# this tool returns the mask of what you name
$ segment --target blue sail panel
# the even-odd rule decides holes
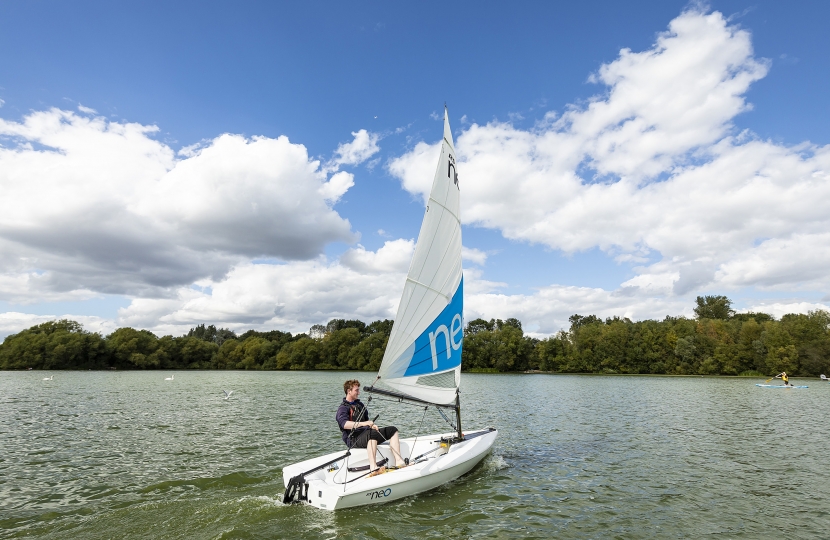
[[[461,363],[463,339],[463,277],[449,304],[414,342],[414,352],[404,375],[405,377],[422,375],[449,370],[458,367]]]

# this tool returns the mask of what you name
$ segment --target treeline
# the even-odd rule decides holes
[[[570,328],[542,341],[525,335],[520,320],[475,319],[465,326],[462,370],[484,372],[512,372],[532,370],[577,373],[688,374],[742,375],[787,373],[808,376],[830,373],[830,313],[818,310],[805,314],[789,314],[778,320],[765,313],[736,314],[725,296],[698,297],[694,319],[679,317],[633,322],[627,318],[572,315]],[[150,331],[123,327],[106,336],[85,331],[78,322],[63,320],[44,323],[7,337],[0,346],[0,369],[133,369],[378,370],[393,325],[390,319],[367,324],[357,320],[334,319],[326,325],[314,325],[308,333],[295,334],[275,330],[267,332],[248,331],[239,335],[228,329],[199,325],[181,337],[166,336],[159,338]]]
[[[820,310],[802,314],[788,314],[777,320],[765,313],[735,313],[728,298],[724,296],[697,297],[694,319],[667,316],[663,321],[648,320],[636,322],[616,317],[603,321],[594,316],[572,315],[570,330],[536,343],[535,353],[539,369],[560,372],[701,375],[772,375],[785,371],[790,375],[813,376],[830,372],[830,313]]]
[[[255,369],[298,369],[302,370],[329,369],[378,370],[392,325],[392,320],[377,321],[367,325],[361,321],[336,319],[325,325],[312,326],[312,337],[304,333],[294,335],[278,330],[263,332],[251,330],[238,335],[229,329],[200,325],[190,330],[186,336],[174,337],[169,335],[159,338],[150,331],[121,328],[106,336],[84,330],[79,323],[69,320],[50,321],[9,336],[0,345],[0,369]]]

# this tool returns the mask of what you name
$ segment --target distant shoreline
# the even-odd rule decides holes
[[[0,369],[0,373],[25,372],[41,373],[54,372],[60,372],[133,373],[137,372],[156,373],[189,373],[206,372],[285,373],[361,373],[369,374],[375,372],[348,369],[300,370],[256,370],[234,369],[86,369],[30,369],[4,370]],[[610,373],[559,372],[535,370],[531,371],[493,372],[461,371],[466,375],[551,375],[574,376],[587,376],[591,377],[600,376],[616,377],[689,378],[712,378],[751,379],[768,379],[773,376],[759,375],[728,375],[664,374]],[[816,379],[824,383],[819,377],[811,376],[790,376],[789,379],[811,380]]]
[[[735,314],[728,311],[729,300],[724,297],[712,297],[721,302],[722,313],[711,313],[706,298],[698,298],[700,311],[696,319],[677,317],[636,322],[616,317],[603,320],[595,316],[572,315],[570,329],[541,340],[526,335],[518,319],[473,319],[465,325],[460,367],[467,373],[528,373],[598,375],[723,376],[768,378],[782,372],[801,377],[818,377],[821,373],[830,374],[830,312],[816,311],[805,314],[787,314],[779,320],[762,313]],[[377,372],[384,358],[394,321],[380,320],[367,324],[358,320],[333,319],[326,325],[313,325],[307,333],[295,334],[278,330],[237,332],[201,323],[182,336],[157,336],[151,332],[124,326],[105,336],[84,330],[80,323],[69,320],[49,321],[6,337],[0,345],[0,370],[53,369],[86,370],[197,370],[336,371]]]

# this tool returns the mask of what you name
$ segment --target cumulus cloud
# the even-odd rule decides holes
[[[353,270],[366,273],[407,272],[415,247],[415,242],[411,240],[398,239],[386,242],[377,252],[368,251],[361,245],[347,251],[341,256],[340,261],[344,266]]]
[[[390,161],[387,167],[390,173],[401,180],[403,188],[414,195],[420,196],[426,205],[432,185],[436,164],[439,156],[441,143],[428,144],[419,141],[411,151]],[[465,198],[467,195],[465,190]]]
[[[356,132],[352,132],[353,142],[340,144],[335,151],[336,156],[332,161],[332,166],[337,167],[344,165],[357,165],[367,160],[381,150],[378,144],[380,139],[380,135],[376,133],[370,133],[366,129],[362,129]]]
[[[118,328],[114,321],[94,316],[62,315],[64,316],[42,315],[36,315],[18,312],[6,312],[0,314],[0,339],[4,338],[10,334],[14,334],[31,327],[45,322],[63,319],[68,319],[76,321],[82,324],[85,330],[106,335],[112,332]]]
[[[258,264],[244,263],[234,267],[221,281],[202,281],[203,291],[181,287],[174,298],[160,299],[136,299],[126,308],[119,310],[118,324],[152,329],[158,333],[182,334],[197,323],[219,324],[238,330],[253,328],[278,328],[295,332],[305,332],[313,324],[324,323],[333,318],[358,318],[368,321],[393,317],[402,290],[406,269],[394,271],[396,255],[390,253],[405,247],[406,240],[400,245],[385,246],[375,254],[357,248],[355,260],[385,261],[388,271],[381,272],[374,268],[364,271],[357,271],[336,261],[331,263],[324,258],[280,264]]]
[[[569,253],[598,248],[635,272],[614,290],[553,284],[526,294],[511,294],[509,284],[486,280],[482,266],[488,261],[485,251],[464,248],[463,258],[477,266],[465,269],[466,318],[517,317],[532,335],[543,336],[568,327],[572,313],[640,319],[692,313],[690,295],[741,290],[810,291],[830,289],[830,147],[804,143],[791,147],[736,130],[734,118],[752,109],[745,93],[770,70],[768,61],[754,57],[750,34],[716,13],[692,9],[675,18],[649,49],[639,52],[623,49],[616,60],[601,66],[588,79],[600,86],[600,93],[583,104],[545,115],[532,129],[518,129],[510,123],[465,124],[457,138],[464,224],[499,230],[506,237]],[[304,147],[288,140],[224,135],[175,151],[154,139],[155,126],[110,122],[80,108],[87,117],[55,109],[30,114],[20,122],[0,121],[0,249],[0,300],[85,299],[107,292],[133,296],[116,321],[92,324],[148,328],[158,333],[181,334],[197,323],[217,324],[239,330],[282,328],[296,333],[335,318],[393,318],[415,242],[391,239],[375,252],[358,245],[332,261],[319,254],[328,241],[357,241],[349,223],[332,208],[354,184],[354,177],[338,168],[367,162],[378,153],[380,136],[361,129],[323,165],[309,157]],[[386,166],[408,192],[427,201],[440,145],[421,142]],[[780,315],[827,307],[792,294],[788,300],[751,300],[747,309]],[[0,315],[0,329],[26,327],[46,318],[15,313]],[[279,258],[280,264],[253,264],[257,258]]]
[[[661,319],[668,315],[676,316],[680,315],[693,316],[691,306],[686,302],[677,298],[659,297],[646,297],[632,298],[612,291],[596,288],[564,286],[555,285],[540,289],[535,294],[507,294],[495,292],[473,294],[466,297],[465,318],[469,320],[479,317],[486,318],[516,318],[523,323],[523,329],[529,334],[536,337],[544,337],[570,326],[569,317],[574,314],[588,315],[592,314],[602,318],[618,316],[627,317],[632,320],[653,319]]]
[[[462,259],[467,260],[476,264],[483,266],[486,262],[487,257],[487,253],[478,249],[472,248],[462,247]]]
[[[729,23],[719,12],[707,13],[692,9],[675,18],[650,49],[638,53],[624,48],[615,61],[601,66],[589,79],[606,89],[583,105],[569,106],[562,115],[551,113],[530,130],[519,129],[508,123],[473,124],[456,138],[463,198],[461,217],[465,223],[499,230],[507,238],[541,244],[568,253],[598,248],[622,263],[634,264],[635,277],[619,286],[626,297],[677,296],[715,288],[724,292],[741,288],[826,290],[830,285],[827,269],[830,222],[830,147],[803,143],[792,146],[761,140],[749,132],[736,132],[734,117],[751,109],[745,97],[750,85],[766,75],[770,63],[754,56],[749,32]],[[412,195],[426,197],[439,144],[419,143],[408,153],[390,161],[388,169]]]
[[[387,242],[375,252],[359,246],[344,253],[339,260],[329,260],[322,256],[310,261],[293,261],[281,264],[253,264],[248,262],[237,265],[220,280],[200,280],[197,287],[181,287],[169,298],[135,298],[128,307],[119,309],[117,325],[150,329],[159,334],[181,335],[197,324],[217,324],[237,330],[279,328],[297,333],[306,331],[312,325],[325,323],[334,318],[356,318],[366,321],[394,318],[414,248],[414,240],[397,239]],[[481,270],[464,268],[467,318],[502,313],[524,313],[519,309],[504,306],[521,305],[528,313],[536,311],[530,325],[551,311],[550,298],[544,295],[528,298],[501,295],[497,292],[508,284],[483,280]],[[559,318],[545,322],[544,329],[552,328],[551,324]],[[568,309],[563,305],[558,308],[564,312]]]
[[[239,261],[257,257],[271,257],[284,260],[309,259],[318,256],[326,244],[333,241],[354,242],[350,224],[331,207],[353,184],[353,176],[342,171],[328,178],[302,145],[292,143],[286,138],[245,137],[226,134],[193,148],[180,160],[171,148],[153,138],[157,127],[109,121],[101,117],[80,116],[68,111],[53,109],[31,113],[20,122],[0,120],[0,135],[5,137],[0,154],[0,282],[26,282],[23,288],[1,287],[0,298],[20,301],[24,295],[40,301],[49,293],[71,299],[81,291],[147,296],[162,296],[202,278],[218,279]]]

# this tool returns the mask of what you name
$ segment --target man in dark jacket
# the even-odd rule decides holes
[[[396,463],[395,469],[405,467],[405,462],[400,453],[400,442],[397,428],[393,426],[380,428],[370,420],[368,410],[364,404],[359,400],[360,384],[358,380],[349,380],[344,383],[345,397],[337,410],[336,419],[341,432],[344,443],[351,448],[366,448],[369,459],[370,476],[386,472],[386,467],[378,467],[376,460],[377,444],[388,441]]]

